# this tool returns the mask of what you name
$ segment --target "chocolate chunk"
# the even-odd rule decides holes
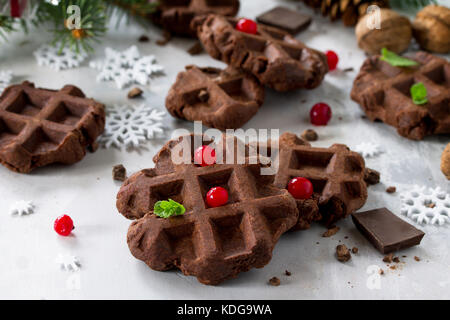
[[[396,192],[396,188],[395,186],[391,186],[387,188],[386,191],[386,192],[392,194],[390,193],[394,193]]]
[[[150,41],[149,37],[145,35],[141,35],[138,40],[140,42],[148,42]]]
[[[329,229],[321,235],[323,236],[321,237],[330,237],[336,234],[340,229],[339,227],[335,226]]]
[[[127,177],[126,176],[126,168],[122,165],[121,164],[113,167],[113,179],[117,181],[125,181]]]
[[[387,263],[391,263],[393,258],[393,254],[391,253],[387,255],[385,257],[384,255],[383,262]]]
[[[141,96],[143,92],[140,88],[136,87],[132,89],[128,92],[128,97],[129,99],[133,99]]]
[[[269,284],[273,286],[279,286],[281,282],[279,278],[275,277],[273,277],[269,280]]]
[[[302,138],[307,141],[316,141],[318,139],[318,135],[317,132],[311,129],[306,129],[301,135]]]
[[[203,52],[204,50],[202,45],[201,42],[197,41],[196,42],[196,43],[190,47],[187,51],[190,55],[197,55]]]
[[[374,185],[379,183],[380,181],[380,174],[378,171],[368,168],[365,169],[364,178],[365,182],[369,185]]]
[[[336,255],[337,259],[341,262],[346,262],[350,260],[351,259],[351,255],[349,250],[346,246],[342,244],[343,245],[338,245],[336,248]]]
[[[352,249],[352,253],[355,254],[356,254],[360,251],[359,250],[357,247],[353,247]]]
[[[424,235],[424,233],[398,217],[387,209],[384,208],[352,214],[352,219],[355,225],[359,230],[380,252],[384,254],[417,245],[419,245]]]
[[[287,276],[291,276],[292,275],[290,271],[286,270],[285,271],[285,275]]]
[[[294,35],[306,29],[310,25],[312,20],[310,16],[304,14],[298,11],[292,10],[284,7],[278,6],[258,16],[256,19],[260,23],[279,28],[284,30]]]

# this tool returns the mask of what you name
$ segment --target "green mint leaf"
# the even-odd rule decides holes
[[[167,200],[169,201],[158,201],[154,206],[154,214],[162,218],[169,218],[173,216],[177,216],[182,215],[184,214],[186,210],[184,206],[175,201],[171,199]]]
[[[410,90],[412,99],[415,104],[420,105],[425,104],[428,102],[427,95],[427,90],[423,83],[419,82],[411,86]]]
[[[385,48],[382,48],[382,52],[381,50],[382,55],[379,60],[382,60],[386,62],[395,67],[407,67],[419,65],[416,61],[402,57],[391,51]]]

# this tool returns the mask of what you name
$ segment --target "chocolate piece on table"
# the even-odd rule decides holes
[[[132,99],[142,96],[143,92],[142,89],[138,88],[139,87],[135,87],[131,89],[128,93],[128,95],[127,95],[129,99]]]
[[[341,262],[346,262],[350,260],[351,258],[351,254],[349,249],[343,244],[342,245],[338,245],[336,248],[336,255],[337,259]]]
[[[374,185],[379,183],[380,181],[380,173],[374,169],[366,168],[364,174],[364,179],[368,186],[369,185]]]
[[[113,180],[120,181],[125,181],[127,177],[126,174],[126,168],[122,165],[121,164],[113,167]]]
[[[276,175],[274,184],[281,188],[287,188],[289,181],[295,177],[303,177],[308,179],[312,182],[314,190],[313,197],[307,200],[296,199],[299,210],[299,220],[294,230],[308,229],[313,221],[323,221],[327,226],[340,219],[344,218],[364,205],[367,198],[367,187],[364,180],[365,166],[364,159],[357,153],[350,150],[347,146],[339,144],[333,145],[329,148],[317,148],[312,146],[292,133],[285,133],[280,136],[279,143],[279,150],[272,150],[270,140],[267,144],[259,143],[259,147],[266,148],[272,157],[278,157],[279,170]],[[259,149],[262,156],[267,154]]]
[[[261,83],[278,91],[288,91],[303,88],[311,89],[317,87],[322,81],[328,70],[327,58],[322,52],[309,48],[286,32],[277,28],[258,24],[258,34],[250,34],[239,31],[235,29],[238,19],[229,18],[211,14],[206,16],[197,17],[192,22],[192,27],[197,30],[198,37],[207,52],[214,58],[222,61],[232,66],[243,70],[254,75]]]
[[[425,233],[404,221],[385,208],[378,209],[352,214],[352,219],[355,225],[359,230],[381,253],[386,254],[402,249],[411,247],[417,245],[419,245]]]
[[[104,106],[94,100],[85,98],[81,90],[74,86],[66,85],[60,91],[37,88],[31,82],[24,82],[20,85],[13,85],[5,89],[0,97],[0,162],[8,168],[16,172],[27,173],[36,168],[55,163],[72,164],[83,159],[88,148],[95,145],[96,138],[103,132],[105,123],[105,115]]]
[[[301,134],[301,138],[307,141],[316,141],[318,139],[318,135],[317,132],[311,129],[307,129]]]
[[[194,275],[204,284],[215,285],[225,280],[236,277],[239,273],[264,266],[271,260],[273,248],[281,235],[295,225],[298,218],[298,211],[295,201],[287,191],[273,186],[273,176],[261,174],[262,165],[256,161],[251,164],[250,158],[246,158],[245,164],[233,164],[232,159],[226,159],[225,145],[234,143],[235,150],[246,150],[248,155],[249,149],[234,137],[224,135],[223,140],[215,142],[216,157],[221,153],[225,155],[225,163],[202,167],[191,163],[196,139],[199,145],[210,145],[212,141],[204,137],[190,135],[168,142],[154,158],[155,168],[144,170],[135,174],[124,183],[117,196],[117,208],[125,217],[137,220],[131,224],[128,233],[128,243],[131,253],[138,259],[142,260],[152,269],[162,271],[177,268],[187,275]],[[185,215],[164,219],[153,214],[153,208],[156,202],[170,198],[186,207]],[[218,186],[225,188],[229,195],[229,202],[222,207],[208,208],[205,202],[205,197],[209,189]],[[186,159],[188,163],[178,163],[172,155]]]
[[[309,16],[298,11],[283,7],[278,6],[258,16],[256,19],[259,23],[282,29],[294,35],[304,30],[311,24],[312,18]]]
[[[176,81],[168,93],[166,100],[166,107],[172,116],[191,121],[202,121],[204,125],[222,130],[240,128],[256,114],[264,100],[264,89],[253,76],[244,73],[236,69],[230,68],[223,70],[215,68],[201,68],[194,66],[187,66],[185,71],[178,74]]]
[[[214,13],[225,16],[235,16],[239,10],[240,6],[240,0],[149,0],[153,2],[157,1],[159,4],[155,13],[150,15],[150,19],[155,23],[162,26],[166,30],[176,35],[196,37],[196,32],[190,28],[191,20],[197,16],[198,16],[210,13]]]
[[[382,61],[378,55],[368,58],[363,64],[359,73],[354,82],[351,94],[351,98],[358,103],[365,112],[368,118],[372,120],[380,120],[396,128],[399,135],[415,140],[422,140],[426,135],[439,134],[450,134],[450,63],[445,59],[423,52],[417,52],[411,58],[420,64],[415,67],[392,67],[388,62]],[[421,81],[426,86],[428,103],[421,105],[416,105],[411,98],[410,89],[412,85]]]

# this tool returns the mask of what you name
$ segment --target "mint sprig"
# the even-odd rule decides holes
[[[177,202],[171,199],[167,200],[169,201],[159,201],[155,203],[154,208],[154,214],[162,218],[169,218],[173,216],[177,216],[182,215],[184,214],[186,210],[184,206]]]
[[[415,61],[407,58],[402,57],[391,51],[385,48],[383,48],[382,47],[380,60],[384,61],[395,67],[406,67],[415,66],[419,64]]]
[[[426,88],[422,82],[418,82],[411,86],[410,91],[413,102],[417,105],[422,105],[427,103],[428,102],[427,95],[427,90]]]

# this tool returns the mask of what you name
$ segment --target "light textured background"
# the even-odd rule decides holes
[[[426,234],[421,246],[397,253],[406,256],[398,270],[388,271],[381,278],[381,290],[370,290],[367,286],[367,267],[375,265],[387,270],[381,256],[355,229],[350,219],[338,223],[342,230],[333,238],[322,238],[323,227],[315,226],[308,231],[284,235],[276,247],[271,263],[262,269],[253,270],[217,287],[200,285],[194,277],[185,277],[179,272],[154,272],[131,256],[126,243],[126,233],[130,222],[117,213],[114,199],[120,186],[111,180],[111,167],[122,162],[130,172],[153,166],[151,159],[165,139],[147,144],[148,150],[140,153],[101,149],[94,154],[90,154],[80,163],[70,167],[54,166],[38,170],[29,175],[16,174],[0,166],[0,298],[63,299],[125,298],[142,299],[242,299],[246,298],[277,299],[383,299],[450,298],[449,257],[449,227],[421,226]],[[317,90],[279,93],[268,90],[264,107],[244,128],[272,128],[299,133],[310,126],[308,119],[309,109],[316,102],[324,101],[332,106],[334,117],[328,126],[316,129],[321,137],[315,146],[328,146],[334,143],[347,143],[351,148],[364,141],[380,144],[386,152],[366,162],[370,166],[382,172],[382,183],[370,188],[368,201],[363,210],[386,206],[398,214],[400,207],[399,193],[416,184],[442,188],[450,192],[450,185],[439,170],[440,155],[450,136],[431,137],[419,142],[408,140],[397,135],[394,129],[381,123],[372,123],[361,118],[361,110],[349,97],[353,79],[365,56],[357,47],[352,28],[346,28],[339,22],[333,24],[315,14],[313,26],[297,37],[312,47],[323,50],[334,49],[340,57],[339,69],[354,67],[354,72],[335,71],[326,76],[324,83]],[[126,100],[127,90],[119,90],[111,83],[95,83],[96,71],[88,68],[86,62],[78,69],[60,72],[37,66],[31,52],[49,39],[45,32],[37,31],[27,36],[18,35],[0,47],[0,70],[12,69],[15,83],[27,79],[42,87],[59,88],[68,83],[79,86],[88,95],[108,105],[139,102]],[[105,45],[122,50],[136,43],[143,54],[154,54],[166,68],[166,76],[156,79],[146,88],[145,103],[164,110],[164,98],[179,71],[189,64],[223,66],[206,54],[192,57],[186,51],[195,41],[186,39],[174,39],[164,47],[156,46],[154,40],[160,38],[161,30],[152,26],[145,28],[132,24],[111,30],[92,58],[101,58]],[[283,1],[263,0],[243,0],[240,14],[251,18]],[[52,229],[54,219],[61,214],[69,214],[77,225],[72,237],[59,237]],[[54,260],[60,254],[72,253],[80,258],[83,268],[77,273],[62,272]],[[23,217],[12,217],[7,213],[11,204],[21,199],[33,201],[37,207],[35,214]],[[345,264],[339,263],[333,255],[340,240],[349,247],[357,246],[361,252]],[[177,121],[167,115],[168,137],[172,129],[180,127],[191,128],[191,123]],[[267,286],[267,279],[277,275],[283,284],[278,287]],[[139,44],[136,39],[143,33],[149,34],[152,43]],[[384,190],[394,184],[400,192],[389,196]],[[283,275],[285,268],[292,272],[291,278]],[[282,2],[287,6],[300,6],[291,2]],[[423,261],[417,262],[412,258],[416,255]]]

